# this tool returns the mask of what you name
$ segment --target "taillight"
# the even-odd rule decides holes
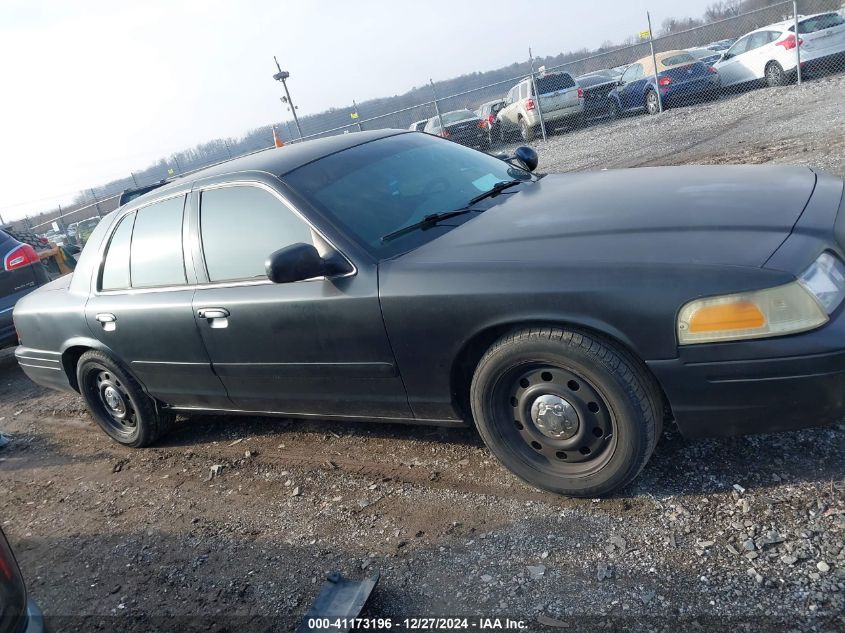
[[[444,138],[448,138],[450,135],[450,134],[447,130],[443,130],[442,132],[441,130],[440,136]]]
[[[490,114],[487,118],[488,123],[491,127],[494,124],[495,120],[495,119],[494,115]]]
[[[718,74],[718,72],[714,67],[710,66],[708,66],[707,69],[709,74]]]
[[[39,257],[34,248],[28,244],[22,244],[7,254],[4,260],[4,264],[5,270],[9,271],[23,267],[40,261]]]
[[[786,38],[776,43],[779,46],[783,46],[785,50],[791,50],[796,48],[796,37],[794,34],[790,33]],[[797,40],[797,45],[799,46],[803,44],[803,40],[799,38]]]
[[[534,110],[535,108],[535,103],[533,99],[529,97],[526,101],[526,110]]]
[[[581,89],[580,85],[577,90],[577,95],[579,99],[580,99],[584,97],[584,92],[582,87]]]
[[[0,531],[0,625],[7,625],[11,622],[11,629],[15,631],[15,625],[20,623],[26,612],[26,590],[16,562],[2,531]]]
[[[660,77],[658,82],[661,87],[668,86],[673,83],[671,77],[665,76],[662,77]]]

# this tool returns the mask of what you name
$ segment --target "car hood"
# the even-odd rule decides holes
[[[813,192],[817,176],[807,168],[784,166],[687,166],[631,169],[552,175],[499,197],[500,203],[405,256],[406,262],[466,262],[497,261],[646,264],[651,263],[761,267],[792,230]]]

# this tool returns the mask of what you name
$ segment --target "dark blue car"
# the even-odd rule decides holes
[[[659,90],[664,108],[689,102],[715,98],[719,95],[721,85],[718,73],[715,69],[695,59],[688,51],[670,51],[656,54],[657,72],[656,83],[654,62],[651,56],[642,59],[629,66],[619,81],[619,85],[608,95],[611,110],[617,115],[644,111],[654,115],[660,111]]]

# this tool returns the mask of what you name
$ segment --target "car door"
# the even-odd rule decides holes
[[[266,278],[264,261],[273,251],[297,243],[311,243],[323,254],[334,250],[325,237],[299,213],[281,192],[281,185],[273,177],[256,176],[257,180],[208,183],[192,193],[192,235],[196,236],[194,249],[197,275],[203,280],[192,301],[196,322],[217,374],[221,378],[236,409],[326,416],[408,418],[412,415],[382,319],[375,263],[359,262],[353,272],[340,278],[319,278],[277,285]]]
[[[725,52],[721,61],[714,65],[719,74],[721,81],[723,87],[738,84],[755,78],[750,73],[749,69],[743,64],[743,55],[748,49],[752,33],[741,38],[729,49]]]
[[[506,105],[502,109],[497,116],[504,125],[504,129],[511,131],[516,127],[516,115],[518,95],[519,85],[512,88],[509,92],[506,99]]]
[[[214,408],[227,405],[228,399],[222,383],[214,373],[194,319],[192,301],[194,293],[192,274],[188,276],[183,255],[183,211],[186,195],[183,191],[127,213],[118,219],[102,253],[102,264],[94,273],[93,290],[85,309],[86,320],[93,335],[130,369],[151,395],[170,405]]]
[[[741,66],[743,70],[743,81],[750,81],[765,77],[765,69],[767,64],[774,57],[772,43],[779,37],[778,33],[771,31],[759,31],[752,34],[749,39],[747,50],[740,57]]]
[[[619,89],[620,104],[622,111],[628,111],[642,106],[644,102],[644,90],[646,82],[643,66],[639,63],[634,63],[623,74],[620,81],[623,82]]]

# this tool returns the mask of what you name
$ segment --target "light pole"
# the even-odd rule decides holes
[[[276,64],[278,72],[272,76],[276,80],[281,82],[284,88],[287,102],[293,114],[293,117],[301,140],[303,137],[295,107],[290,96],[286,83],[286,79],[290,77],[290,73],[286,71],[282,71],[276,57],[274,55],[274,60]]]

